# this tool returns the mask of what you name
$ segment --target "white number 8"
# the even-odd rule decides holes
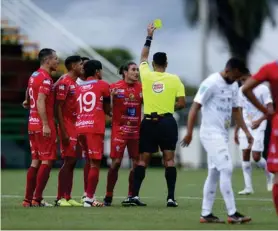
[[[30,105],[31,108],[35,108],[35,101],[33,93],[33,89],[31,88],[29,88],[29,95],[31,104]]]
[[[89,112],[93,110],[95,106],[96,102],[96,97],[95,93],[91,92],[86,92],[84,95],[82,94],[81,93],[77,100],[78,102],[79,100],[79,105],[80,113],[84,112],[82,111],[84,110],[85,112]],[[87,96],[89,96],[90,100],[87,100]]]

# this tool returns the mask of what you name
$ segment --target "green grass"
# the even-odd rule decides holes
[[[25,208],[21,207],[22,196],[24,195],[25,179],[26,171],[18,170],[2,170],[2,229],[43,229],[47,230],[54,229],[122,229],[219,229],[242,229],[260,229],[269,230],[278,228],[278,220],[273,207],[271,199],[271,193],[266,192],[265,178],[263,172],[255,169],[253,172],[253,179],[255,194],[250,196],[236,196],[237,207],[240,212],[251,216],[253,220],[251,223],[242,225],[214,224],[199,224],[199,220],[201,203],[202,189],[206,174],[206,170],[190,171],[178,170],[178,176],[176,192],[176,196],[179,203],[179,208],[166,208],[166,203],[165,199],[167,191],[164,176],[164,171],[161,169],[149,169],[142,187],[141,194],[142,199],[149,205],[146,207],[137,207],[123,208],[120,204],[122,197],[126,196],[127,192],[127,188],[128,170],[120,170],[119,179],[115,191],[115,196],[112,207],[96,208],[64,208],[60,207],[46,208]],[[75,174],[73,194],[78,200],[83,192],[82,170],[76,170]],[[57,188],[57,170],[53,170],[49,182],[45,191],[45,196],[55,196]],[[226,219],[226,210],[219,191],[217,191],[217,199],[214,208],[214,213],[221,217]],[[243,182],[242,174],[240,170],[235,170],[233,177],[233,186],[235,192],[242,190]],[[107,170],[102,170],[97,192],[97,196],[103,197],[105,191]],[[47,202],[52,202],[54,198],[46,198]],[[18,196],[8,198],[6,195],[13,195]]]

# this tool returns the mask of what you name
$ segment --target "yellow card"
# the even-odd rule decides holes
[[[159,29],[162,28],[162,23],[161,19],[155,19],[153,23],[155,28]]]

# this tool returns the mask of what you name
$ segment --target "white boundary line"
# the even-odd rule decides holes
[[[272,199],[268,198],[255,198],[237,197],[239,198],[235,198],[235,200],[244,201],[253,201],[268,202],[272,202]],[[198,200],[202,200],[202,197],[199,197],[181,196],[179,197],[175,197],[178,199]],[[23,196],[21,195],[1,195],[1,198],[23,198]],[[122,199],[126,198],[126,196],[114,196],[115,199]],[[139,197],[142,199],[156,199],[156,197]],[[44,196],[44,198],[56,198],[56,196]],[[79,196],[73,196],[73,198],[82,198]],[[221,198],[216,198],[216,200],[224,200]],[[97,195],[97,198],[101,198],[103,197],[98,197]]]

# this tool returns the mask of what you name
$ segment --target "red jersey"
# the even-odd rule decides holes
[[[274,61],[276,62],[269,63],[265,65],[262,67],[261,68],[258,73],[253,76],[253,78],[259,81],[263,82],[264,81],[268,81],[270,84],[270,88],[272,93],[273,99],[274,104],[275,102],[276,110],[277,114],[278,112],[278,61]]]
[[[77,107],[77,112],[76,129],[78,134],[90,133],[99,134],[104,134],[105,130],[105,113],[103,107],[103,101],[106,99],[110,99],[110,94],[109,85],[106,81],[91,79],[93,78],[88,78],[85,82],[78,86],[76,91],[77,101],[78,106]]]
[[[28,92],[30,100],[30,110],[28,128],[29,131],[42,131],[42,122],[37,109],[37,104],[38,94],[41,93],[45,94],[47,97],[45,102],[46,108],[46,112],[49,125],[51,128],[55,128],[54,113],[54,92],[53,81],[49,74],[46,70],[40,68],[35,72],[33,73],[29,79],[28,84]]]
[[[63,118],[65,126],[66,127],[73,127],[75,126],[77,111],[77,104],[76,89],[78,85],[76,83],[71,77],[66,74],[56,83],[55,84],[56,100],[62,101],[66,101],[65,102],[62,107]]]
[[[123,80],[113,83],[110,87],[111,91],[114,89],[116,90],[116,94],[113,97],[113,106],[112,129],[112,135],[120,135],[124,139],[139,139],[139,133],[141,120],[141,116],[142,94],[142,85],[138,82],[134,84],[128,84]]]

